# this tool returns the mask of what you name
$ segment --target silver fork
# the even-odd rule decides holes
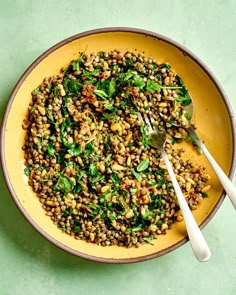
[[[210,250],[203,235],[196,222],[182,192],[175,175],[171,164],[165,151],[164,147],[166,139],[166,133],[164,129],[160,130],[157,128],[153,128],[152,124],[153,122],[152,118],[149,119],[145,113],[142,118],[141,113],[138,113],[138,119],[141,121],[146,123],[148,127],[148,131],[150,136],[149,143],[152,147],[160,149],[161,155],[164,161],[172,182],[179,205],[180,209],[181,209],[188,235],[191,246],[194,254],[196,258],[200,261],[206,261],[210,258],[211,254]]]

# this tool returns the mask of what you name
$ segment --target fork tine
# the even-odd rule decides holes
[[[139,121],[144,122],[143,118],[140,112],[137,113],[138,119]]]
[[[152,131],[152,125],[150,121],[148,116],[145,114],[144,113],[144,118],[145,122],[148,126],[150,131]]]

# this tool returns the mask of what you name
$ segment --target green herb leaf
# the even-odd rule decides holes
[[[108,120],[112,120],[116,118],[116,114],[112,113],[112,114],[105,115],[101,118],[103,121]]]
[[[58,230],[59,228],[62,232],[66,232],[66,228],[64,227],[58,226]]]
[[[94,89],[94,94],[95,94],[102,99],[104,99],[104,100],[108,98],[108,96],[106,92],[105,91],[96,89],[95,91]]]
[[[141,174],[136,172],[137,171],[132,171],[132,173],[135,177],[137,180],[141,182],[142,181],[142,177]]]
[[[46,109],[46,115],[51,122],[53,123],[54,122],[54,118],[50,110]]]
[[[76,148],[74,148],[68,149],[68,153],[75,157],[79,156],[82,152],[82,150],[78,147]]]
[[[101,195],[99,199],[101,203],[104,203],[107,197],[111,196],[113,194],[109,191],[107,191]]]
[[[33,92],[34,95],[37,95],[40,91],[39,87],[38,89],[37,87]]]
[[[71,63],[73,71],[80,71],[79,61],[77,60],[75,60]]]
[[[92,163],[91,165],[90,163],[89,170],[89,174],[92,176],[97,176],[98,172],[98,170],[97,166]]]
[[[208,197],[208,194],[204,193],[205,192],[200,192],[201,196],[204,198]]]
[[[96,156],[93,157],[92,160],[94,162],[100,161],[101,160],[101,156],[96,155]]]
[[[109,153],[106,158],[106,163],[109,163],[111,161],[112,157],[111,153],[110,155]]]
[[[66,176],[64,176],[60,175],[58,179],[56,184],[54,186],[54,190],[56,191],[60,191],[64,193],[69,193],[73,189],[74,183]]]
[[[140,126],[140,130],[142,135],[142,142],[145,147],[149,148],[149,145],[150,135],[147,129],[148,129],[148,126],[143,124],[143,125]]]
[[[154,237],[151,236],[147,237],[143,237],[143,240],[151,245],[155,245],[152,243],[151,242],[153,238]]]
[[[190,113],[185,113],[185,115],[184,115],[187,120],[190,121],[191,119],[192,118]]]
[[[137,167],[137,171],[140,172],[141,172],[147,169],[149,165],[149,161],[150,163],[149,159],[144,159],[146,160],[141,161]]]
[[[151,80],[147,81],[146,90],[146,91],[150,92],[148,91],[156,91],[162,88],[163,87],[159,84],[153,81],[149,81]]]
[[[95,148],[91,143],[88,143],[85,147],[84,154],[84,158],[87,158],[88,157],[94,152]]]
[[[93,77],[91,76],[96,76],[101,70],[102,69],[98,68],[92,71],[85,71],[87,70],[83,71],[82,77],[87,77],[85,78],[90,79]]]
[[[95,183],[100,181],[104,179],[106,177],[104,175],[100,174],[96,176],[91,179],[92,183]]]
[[[118,176],[117,173],[112,173],[110,176],[111,179],[114,184],[118,184],[122,181],[121,180]]]
[[[71,79],[68,84],[68,88],[70,93],[74,94],[78,94],[81,90],[83,86],[83,85],[78,82],[77,80]]]
[[[30,169],[27,165],[24,169],[24,172],[26,176],[29,176],[30,174]]]
[[[131,195],[135,195],[136,194],[138,189],[136,188],[131,188],[130,191]]]
[[[109,214],[109,219],[112,220],[116,220],[117,218],[116,213],[114,211]]]
[[[133,85],[139,87],[139,89],[143,89],[142,88],[144,85],[144,81],[139,78],[138,77],[137,75],[134,81]]]
[[[116,82],[113,80],[112,79],[109,83],[108,94],[111,98],[112,97],[116,90]]]
[[[148,180],[147,183],[152,186],[156,185],[158,183],[156,181]]]
[[[59,88],[56,86],[55,88],[54,86],[53,95],[54,93],[54,98],[57,98],[60,92]]]
[[[125,231],[128,232],[138,232],[142,230],[143,228],[142,229],[142,224],[138,225],[137,227],[131,228],[129,228]]]
[[[54,155],[56,151],[54,147],[52,142],[50,142],[47,147],[47,152],[49,156],[53,156]]]
[[[113,108],[113,103],[111,102],[106,102],[108,103],[104,104],[104,108],[109,109],[107,110],[112,110]]]
[[[45,168],[41,165],[38,165],[40,166],[36,169],[42,172],[44,169]]]
[[[166,69],[170,69],[172,67],[168,64],[161,64],[160,67],[161,69],[165,68]]]
[[[75,233],[79,233],[81,230],[81,226],[79,225],[77,225],[74,227]]]

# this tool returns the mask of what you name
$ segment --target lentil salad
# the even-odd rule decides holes
[[[138,247],[144,243],[149,243],[172,227],[173,223],[183,219],[175,195],[173,187],[163,161],[158,150],[151,148],[148,143],[149,138],[146,126],[137,119],[137,112],[146,113],[151,116],[157,128],[165,128],[167,135],[166,151],[191,209],[196,209],[210,188],[206,183],[210,177],[203,167],[198,166],[190,160],[182,160],[183,149],[175,149],[174,144],[183,140],[188,140],[188,133],[182,128],[189,125],[190,118],[182,107],[192,102],[182,80],[171,68],[169,64],[160,64],[156,60],[145,57],[143,53],[139,54],[118,50],[88,54],[84,52],[57,76],[46,78],[40,86],[33,91],[27,117],[23,123],[26,133],[24,148],[26,162],[25,173],[29,178],[29,184],[38,196],[44,210],[59,229],[76,238],[104,246],[115,245],[130,247]]]

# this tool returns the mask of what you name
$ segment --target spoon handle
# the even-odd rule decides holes
[[[210,258],[211,254],[210,250],[206,242],[202,233],[197,224],[187,203],[178,183],[171,164],[165,151],[163,147],[161,149],[161,154],[164,161],[172,182],[176,195],[185,223],[188,235],[193,252],[196,258],[200,261],[206,261]]]
[[[196,143],[205,155],[211,165],[213,169],[217,175],[223,187],[231,201],[235,209],[236,209],[236,188],[224,172],[212,156],[206,147],[193,129],[194,128],[190,128],[189,131]]]

